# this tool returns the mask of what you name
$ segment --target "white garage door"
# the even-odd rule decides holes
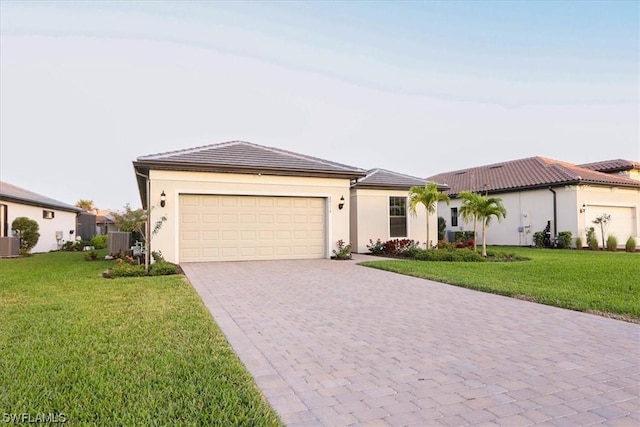
[[[587,209],[586,226],[595,228],[599,242],[602,241],[600,226],[592,223],[594,219],[601,216],[606,213],[611,216],[610,220],[605,229],[605,240],[610,234],[616,237],[619,245],[624,245],[629,236],[637,236],[635,212],[635,208],[627,207],[605,206],[590,205]]]
[[[180,195],[180,236],[179,240],[180,262],[292,259],[313,258],[325,258],[325,202],[323,198],[213,195]]]

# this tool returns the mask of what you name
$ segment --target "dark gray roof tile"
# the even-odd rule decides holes
[[[5,182],[0,181],[0,199],[5,199],[20,203],[66,211],[79,212],[82,210],[69,204],[41,195]]]
[[[271,171],[287,171],[321,173],[331,173],[352,175],[356,177],[364,176],[366,172],[362,169],[318,158],[271,147],[263,146],[243,141],[232,141],[222,143],[163,153],[149,155],[138,157],[137,161],[141,163],[167,164],[173,166],[177,169],[185,165],[206,167],[211,169],[222,168],[228,169],[232,168]]]

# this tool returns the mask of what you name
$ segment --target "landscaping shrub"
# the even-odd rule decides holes
[[[109,270],[109,276],[113,278],[118,277],[140,277],[146,275],[145,266],[136,264],[131,264],[124,262],[117,264]]]
[[[474,235],[473,231],[458,231],[454,232],[454,240],[457,241],[468,241],[473,239]]]
[[[404,256],[410,249],[418,247],[419,243],[411,239],[394,239],[384,242],[379,239],[374,243],[370,238],[370,243],[367,247],[372,255]]]
[[[533,233],[534,246],[537,248],[543,248],[544,246],[544,232],[540,231],[538,231]]]
[[[90,245],[92,246],[96,249],[103,249],[107,247],[108,236],[106,234],[102,235],[97,235],[93,237],[90,241]]]
[[[447,249],[441,250],[430,250],[417,248],[413,248],[407,252],[407,256],[408,256],[417,260],[428,261],[468,262],[485,262],[486,260],[482,255],[477,252],[466,250]]]
[[[11,229],[20,238],[20,255],[28,255],[33,247],[37,244],[40,236],[38,223],[34,220],[26,217],[16,217],[12,223]]]
[[[634,238],[635,237],[630,236],[627,240],[625,246],[625,251],[628,252],[635,252],[636,248],[636,242]]]
[[[598,250],[599,248],[597,238],[595,234],[595,229],[596,228],[592,227],[585,228],[587,242],[587,246],[592,250]]]
[[[384,253],[384,243],[379,239],[378,238],[376,242],[373,242],[371,238],[369,241],[369,245],[367,245],[367,247],[370,253],[374,255],[383,255]]]
[[[155,263],[150,266],[149,271],[149,275],[151,276],[168,275],[172,275],[177,273],[177,269],[176,265],[166,261],[161,261]]]
[[[617,239],[614,235],[610,235],[607,237],[606,244],[606,249],[609,251],[617,251]]]
[[[583,249],[582,246],[583,244],[582,239],[581,237],[577,237],[575,242],[575,246],[577,250],[579,250]]]
[[[562,231],[558,233],[557,243],[556,244],[558,248],[563,249],[570,248],[571,244],[572,234],[570,231]]]
[[[352,259],[351,258],[351,253],[352,245],[350,244],[345,244],[345,243],[342,239],[337,241],[337,250],[335,249],[332,251],[334,255],[333,258],[340,260]]]
[[[85,260],[88,261],[93,261],[97,260],[98,255],[97,251],[93,250],[92,250],[85,253]]]

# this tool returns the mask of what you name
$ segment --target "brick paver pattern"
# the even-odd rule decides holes
[[[640,426],[640,325],[471,290],[359,266],[355,261],[299,260],[185,264],[181,267],[268,401],[288,426],[332,426],[351,425],[374,426],[586,426],[591,425]]]

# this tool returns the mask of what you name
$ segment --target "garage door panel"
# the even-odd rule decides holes
[[[189,197],[193,197],[198,198],[199,202],[198,205],[200,205],[205,208],[214,207],[218,207],[220,203],[220,201],[219,197],[215,196],[211,196],[204,198],[203,198],[199,196],[187,196]]]
[[[219,239],[219,231],[215,230],[211,230],[213,231],[202,231],[201,234],[202,240],[210,241],[214,241]]]
[[[226,260],[309,258],[322,258],[326,256],[325,232],[325,199],[317,198],[209,195],[180,195],[180,261],[185,262]]]

